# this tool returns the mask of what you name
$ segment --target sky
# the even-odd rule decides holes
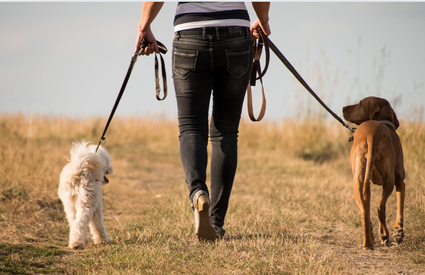
[[[95,117],[108,117],[117,97],[133,54],[142,2],[42,2],[0,2],[0,114],[13,114],[63,116],[74,118]],[[389,100],[400,119],[423,119],[423,109],[425,105],[425,34],[425,2],[272,2],[269,16],[272,33],[269,37],[324,102],[340,117],[343,106],[354,104],[366,96],[379,96]],[[124,94],[116,112],[116,117],[154,117],[174,119],[177,113],[172,79],[171,56],[173,33],[173,20],[176,2],[166,2],[151,27],[157,39],[166,45],[170,51],[165,56],[169,95],[164,101],[157,101],[155,96],[153,55],[138,58]],[[331,118],[272,53],[269,70],[263,79],[267,100],[267,109],[264,121],[272,121],[303,116],[309,112],[314,114],[318,112],[326,118]],[[260,107],[259,86],[252,89],[255,94],[254,110],[258,114]],[[245,2],[252,22],[256,17],[250,2]],[[246,105],[242,117],[248,119]]]

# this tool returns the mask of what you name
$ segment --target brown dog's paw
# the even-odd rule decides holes
[[[388,245],[389,245],[389,239],[387,235],[382,235],[380,236],[381,240],[381,244]]]
[[[401,228],[399,229],[395,229],[394,232],[394,236],[395,242],[398,246],[403,240],[404,234],[404,230]]]

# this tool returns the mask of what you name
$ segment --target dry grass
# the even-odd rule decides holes
[[[405,241],[399,246],[391,245],[387,247],[379,244],[376,213],[372,213],[376,246],[375,251],[363,251],[360,215],[352,194],[352,178],[348,156],[351,144],[347,142],[350,133],[334,121],[328,122],[317,120],[283,121],[276,123],[253,123],[245,121],[241,126],[239,149],[239,165],[225,227],[227,233],[224,240],[213,243],[199,243],[195,240],[192,214],[179,158],[177,126],[175,122],[150,119],[114,119],[107,134],[106,146],[113,160],[114,174],[110,176],[110,184],[103,187],[105,223],[113,242],[96,246],[91,241],[85,251],[68,250],[68,226],[57,193],[59,175],[69,153],[72,141],[84,139],[97,143],[105,123],[104,119],[82,119],[31,117],[15,115],[1,115],[0,123],[0,273],[38,274],[43,273],[95,274],[193,274],[425,274],[425,214],[424,207],[425,123],[402,122],[399,131],[405,154],[407,197],[405,211]],[[388,222],[391,227],[395,219],[395,193],[388,202]],[[381,190],[375,185],[371,194],[376,206]]]

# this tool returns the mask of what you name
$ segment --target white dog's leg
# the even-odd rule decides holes
[[[107,233],[104,225],[103,216],[101,209],[99,207],[94,213],[92,221],[90,223],[90,230],[93,235],[94,242],[97,244],[101,243],[101,241],[111,241],[111,240]]]
[[[100,184],[95,192],[100,195],[98,196],[97,197],[98,201],[96,210],[94,212],[93,217],[90,223],[90,230],[93,235],[94,242],[97,244],[101,243],[101,241],[111,241],[111,240],[107,233],[104,225],[102,209],[102,192]]]
[[[66,215],[68,220],[69,226],[71,226],[76,218],[75,203],[75,198],[74,198],[67,192],[59,192],[59,196],[63,204]]]
[[[84,249],[86,244],[88,241],[87,231],[87,227],[93,216],[94,209],[96,208],[96,193],[85,189],[81,188],[80,193],[76,202],[76,218],[71,227],[70,238],[70,242],[69,247],[75,249]]]
[[[69,227],[70,227],[69,242],[69,247],[73,249],[84,249],[85,245],[81,246],[78,242],[75,241],[79,238],[78,237],[76,233],[77,230],[75,221],[76,219],[76,201],[77,197],[73,196],[68,192],[64,191],[60,189],[59,192],[59,196],[63,204],[64,208],[68,221]]]

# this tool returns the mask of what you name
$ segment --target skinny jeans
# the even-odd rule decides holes
[[[177,103],[179,129],[180,155],[191,202],[196,191],[203,190],[211,196],[211,223],[218,226],[223,227],[237,166],[237,153],[238,131],[243,103],[251,72],[253,56],[253,39],[249,29],[244,27],[221,27],[219,28],[200,28],[176,32],[173,42],[173,78]],[[206,173],[208,162],[207,146],[209,137],[211,142],[211,193],[206,184]],[[211,121],[209,125],[209,109],[212,97],[212,109]]]

